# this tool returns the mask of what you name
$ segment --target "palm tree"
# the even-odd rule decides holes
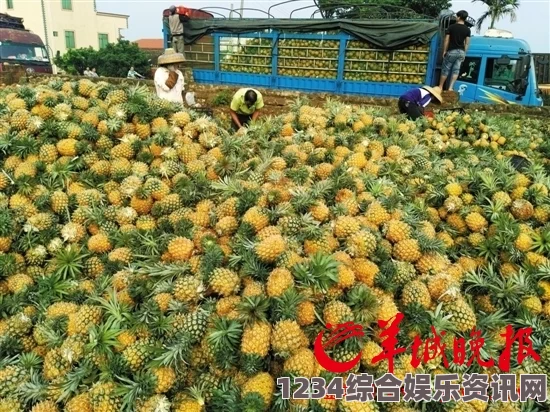
[[[510,16],[510,19],[513,23],[516,19],[516,11],[519,7],[519,0],[474,0],[471,2],[481,2],[487,5],[488,8],[477,21],[476,26],[478,34],[479,33],[484,22],[488,19],[490,19],[490,24],[489,29],[494,29],[495,23],[499,20],[508,15]]]

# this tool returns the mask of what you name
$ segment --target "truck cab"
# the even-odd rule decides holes
[[[458,79],[454,87],[459,96],[460,102],[471,103],[494,104],[515,104],[529,106],[542,106],[543,102],[541,94],[538,88],[532,54],[526,41],[514,38],[509,34],[498,31],[488,33],[484,36],[473,36]]]
[[[27,72],[52,73],[52,67],[47,50],[41,38],[37,35],[24,28],[23,19],[4,14],[0,14],[0,71],[4,71],[11,65],[15,66],[18,65],[24,67]]]

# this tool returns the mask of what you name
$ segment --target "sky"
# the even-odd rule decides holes
[[[126,14],[130,16],[129,23],[129,29],[122,32],[126,39],[133,40],[144,38],[162,38],[162,11],[171,5],[170,1],[146,0],[96,0],[98,11]],[[524,39],[530,44],[532,53],[550,53],[550,0],[522,0],[517,15],[517,20],[512,23],[508,17],[496,23],[496,28],[511,31],[516,38]],[[207,4],[210,12],[220,12],[227,15],[227,11],[214,7],[227,8],[240,8],[240,1],[244,1],[244,17],[261,17],[263,13],[246,10],[247,7],[266,10],[272,5],[283,2],[283,0],[210,0],[206,3],[202,0],[187,0],[182,3],[174,3],[178,5],[184,5],[190,8],[200,8]],[[274,17],[287,18],[292,10],[313,5],[313,0],[302,0],[272,8],[271,12]],[[465,8],[475,20],[487,9],[482,3],[473,3],[469,0],[452,1],[454,12]],[[315,9],[310,8],[294,13],[293,17],[309,18]],[[487,27],[483,27],[481,34],[483,33]]]

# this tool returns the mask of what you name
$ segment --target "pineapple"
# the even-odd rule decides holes
[[[234,272],[228,269],[219,268],[214,270],[211,276],[210,281],[210,286],[214,292],[218,293],[222,296],[229,296],[237,293],[240,288],[240,279],[238,275]]]
[[[199,298],[204,288],[201,281],[197,278],[192,276],[185,276],[178,279],[174,284],[174,296],[176,300],[183,302],[196,302]]]
[[[347,305],[339,301],[335,300],[328,303],[325,307],[323,313],[323,317],[326,324],[330,324],[334,326],[341,324],[353,319],[353,314],[351,309]]]
[[[287,289],[291,288],[294,284],[294,279],[290,271],[284,268],[275,268],[270,274],[267,280],[266,287],[266,291],[268,296],[273,297],[277,297],[282,295]]]
[[[110,412],[119,411],[122,405],[121,399],[116,394],[116,384],[106,381],[108,382],[96,382],[92,387],[89,392],[93,411]]]
[[[407,239],[399,242],[394,245],[393,252],[394,257],[400,261],[409,262],[413,263],[420,259],[422,255],[419,246],[417,239]]]
[[[284,320],[275,324],[271,337],[271,343],[273,351],[277,353],[287,353],[292,354],[301,348],[308,346],[309,341],[305,334],[296,321]]]
[[[268,354],[270,348],[271,330],[271,325],[266,322],[258,322],[244,328],[241,343],[241,352],[246,355],[254,355],[263,358]]]
[[[176,237],[169,242],[168,247],[168,251],[174,260],[179,261],[184,261],[188,260],[193,252],[194,248],[194,243],[189,239],[182,237]]]
[[[469,332],[475,327],[477,322],[476,317],[474,312],[470,306],[464,299],[460,297],[456,300],[448,303],[444,306],[444,310],[451,316],[451,321],[455,327],[457,331],[462,332]]]
[[[413,304],[418,304],[422,306],[427,309],[431,306],[431,297],[430,292],[427,286],[423,282],[416,280],[405,285],[402,292],[402,302],[403,306],[407,306]]]
[[[263,240],[257,244],[255,249],[256,253],[260,259],[265,262],[275,262],[281,255],[285,251],[286,247],[286,243],[283,237],[279,235],[273,235]]]
[[[305,377],[310,378],[314,375],[316,366],[316,362],[315,357],[313,353],[309,348],[303,348],[299,350],[284,363],[284,370],[287,372],[293,373],[297,376],[301,376]]]
[[[264,410],[268,410],[268,409],[271,404],[275,388],[275,382],[272,376],[267,373],[263,372],[258,374],[251,378],[243,385],[242,390],[242,396],[245,401],[248,394],[256,394],[260,395],[264,402],[263,407]]]
[[[407,223],[397,220],[392,219],[386,223],[384,230],[386,239],[393,243],[396,243],[410,238],[411,232],[411,228]]]

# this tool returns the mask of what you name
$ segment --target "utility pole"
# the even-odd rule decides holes
[[[229,19],[232,19],[233,18],[233,14],[234,6],[232,2],[230,6],[231,10],[229,15]]]
[[[241,18],[243,17],[244,4],[244,0],[241,0],[240,4],[240,8]]]

